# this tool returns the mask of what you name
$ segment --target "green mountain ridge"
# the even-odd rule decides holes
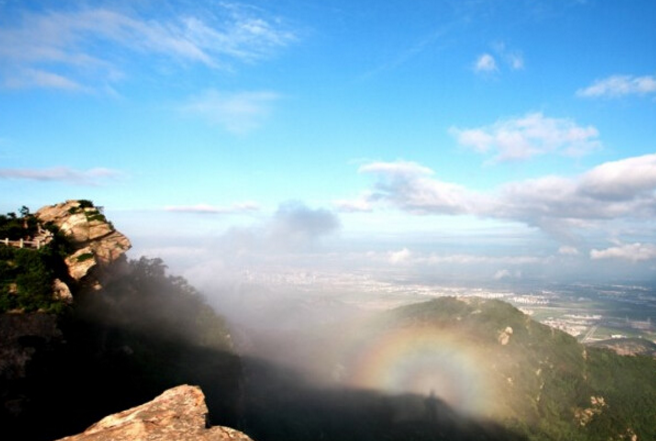
[[[656,439],[656,427],[652,424],[656,419],[656,360],[646,356],[620,356],[609,350],[584,346],[565,333],[534,321],[514,307],[501,301],[476,298],[441,298],[428,302],[402,307],[382,314],[375,318],[361,338],[368,340],[383,332],[398,330],[412,331],[430,329],[440,334],[457,335],[458,341],[477,353],[477,359],[488,361],[479,367],[492,393],[483,415],[536,440],[565,439],[571,440],[630,439],[647,440]]]

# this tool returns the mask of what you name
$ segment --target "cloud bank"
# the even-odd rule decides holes
[[[361,166],[358,172],[375,175],[376,180],[366,202],[374,206],[387,206],[415,214],[430,215],[473,215],[479,217],[514,221],[538,228],[561,239],[581,227],[620,220],[647,222],[656,215],[656,153],[602,164],[574,178],[554,176],[509,183],[485,193],[470,190],[459,184],[438,180],[431,169],[412,162],[377,162]]]

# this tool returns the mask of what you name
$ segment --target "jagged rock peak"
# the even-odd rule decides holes
[[[204,395],[198,386],[183,385],[168,390],[153,400],[144,404],[122,412],[108,416],[90,427],[83,433],[63,438],[59,441],[193,441],[253,441],[250,437],[236,430],[221,426],[207,427],[207,410]]]
[[[38,210],[35,215],[41,223],[54,225],[65,235],[76,250],[66,260],[70,276],[78,281],[88,275],[93,268],[100,267],[105,267],[118,260],[132,247],[128,238],[116,230],[112,224],[104,216],[102,207],[95,207],[91,201],[83,200],[68,200],[66,202],[44,207]]]

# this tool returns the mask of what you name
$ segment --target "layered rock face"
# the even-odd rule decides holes
[[[166,391],[152,401],[125,411],[105,417],[80,434],[63,438],[58,441],[193,441],[253,441],[250,437],[236,430],[220,426],[208,427],[207,418],[208,411],[203,394],[199,387],[184,385]]]
[[[71,200],[62,203],[44,207],[37,211],[35,215],[42,224],[52,223],[63,233],[74,248],[74,252],[69,256],[65,260],[71,278],[78,282],[83,281],[97,290],[101,287],[102,278],[95,269],[102,269],[119,260],[132,247],[128,238],[116,230],[111,223],[106,220],[101,208],[95,207],[89,201]],[[43,231],[46,237],[40,238],[43,243],[48,241],[47,232]],[[95,271],[95,277],[91,277]]]

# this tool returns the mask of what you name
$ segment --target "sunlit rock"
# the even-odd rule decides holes
[[[86,281],[90,287],[99,288],[108,275],[100,273],[105,269],[118,260],[132,247],[128,238],[114,229],[113,225],[104,216],[101,208],[93,206],[90,201],[76,200],[70,200],[62,203],[44,207],[37,211],[35,215],[43,224],[51,224],[57,227],[75,249],[75,251],[65,259],[71,278],[77,281]]]
[[[236,430],[222,426],[208,427],[207,417],[208,411],[203,394],[199,387],[184,385],[166,391],[152,401],[125,411],[105,417],[80,434],[63,438],[59,441],[133,441],[138,440],[161,441],[222,441],[226,440],[239,441],[253,441],[250,437]]]
[[[85,247],[78,250],[74,253],[66,258],[65,262],[69,270],[69,274],[74,280],[78,281],[80,280],[89,273],[90,269],[97,265],[95,254],[91,247]]]

